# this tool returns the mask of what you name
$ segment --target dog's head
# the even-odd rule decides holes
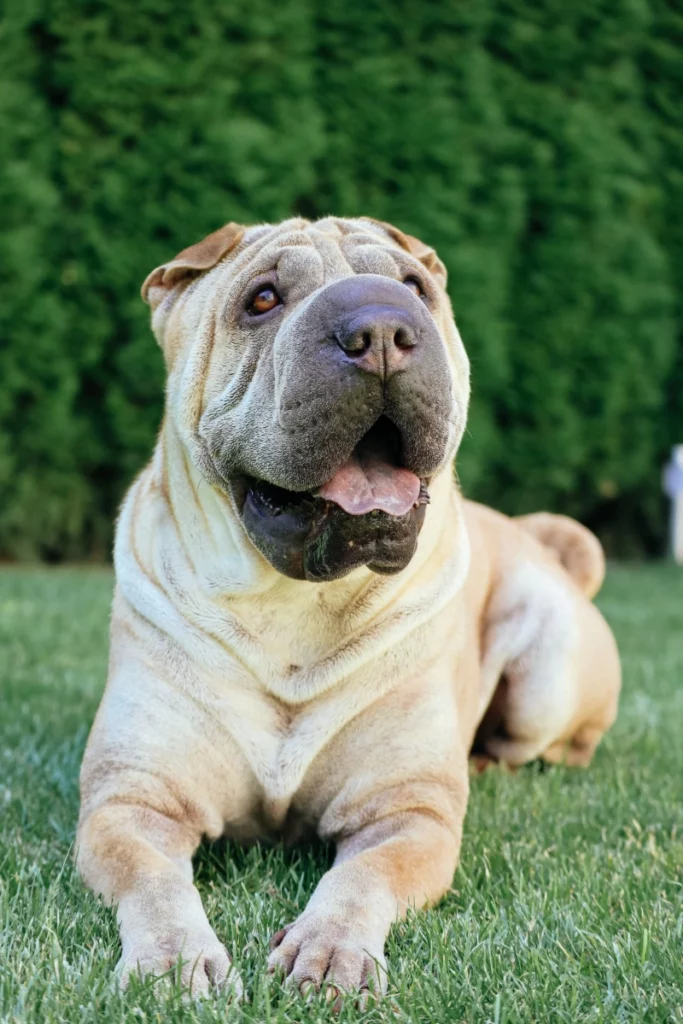
[[[274,226],[243,227],[230,223],[148,275],[141,293],[153,308],[153,326],[168,363],[168,414],[199,472],[230,495],[250,540],[275,568],[286,575],[317,581],[336,579],[362,564],[381,574],[400,571],[411,560],[426,511],[431,478],[449,468],[463,433],[469,393],[468,364],[445,290],[445,268],[432,249],[389,225],[366,219],[326,219],[312,223],[297,219]]]

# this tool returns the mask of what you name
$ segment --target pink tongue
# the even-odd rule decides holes
[[[317,492],[319,496],[336,503],[350,515],[361,515],[374,510],[380,510],[394,516],[404,516],[418,500],[420,491],[420,480],[415,474],[404,468],[395,467],[375,455],[366,455],[361,459],[355,454]]]

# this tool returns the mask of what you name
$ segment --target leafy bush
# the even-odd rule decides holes
[[[162,409],[163,373],[138,287],[150,268],[227,220],[276,220],[287,215],[370,214],[391,221],[435,245],[448,265],[456,315],[473,362],[473,413],[457,469],[467,492],[515,513],[542,506],[567,511],[595,525],[614,549],[655,549],[663,537],[660,465],[683,423],[682,293],[683,231],[680,198],[683,182],[682,65],[683,11],[665,0],[579,0],[569,7],[558,0],[483,0],[479,4],[284,0],[280,3],[143,0],[132,6],[116,0],[40,0],[4,20],[4,63],[0,68],[1,203],[6,215],[0,251],[0,550],[13,557],[98,557],[107,552],[117,501],[150,450]]]

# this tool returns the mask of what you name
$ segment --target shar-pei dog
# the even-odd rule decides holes
[[[409,909],[437,901],[452,883],[468,799],[468,757],[475,741],[486,756],[514,766],[536,758],[585,765],[616,714],[620,675],[616,644],[591,599],[603,576],[603,553],[592,534],[568,518],[540,513],[516,521],[462,499],[452,469],[468,416],[469,364],[447,296],[445,267],[430,247],[381,221],[331,218],[246,227],[230,223],[153,271],[142,285],[167,368],[166,411],[153,457],[127,494],[117,526],[109,676],[84,756],[76,858],[85,882],[116,907],[122,943],[120,977],[179,971],[181,983],[197,994],[218,986],[242,989],[228,952],[211,927],[193,880],[192,858],[203,836],[292,841],[314,833],[335,845],[336,855],[301,916],[274,935],[268,966],[303,988],[328,987],[333,999],[350,992],[362,1004],[387,984],[383,945],[392,923]]]

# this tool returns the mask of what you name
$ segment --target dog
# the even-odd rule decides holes
[[[468,798],[468,756],[475,740],[487,758],[519,764],[536,757],[585,765],[616,714],[620,663],[611,633],[589,598],[602,580],[603,556],[596,538],[570,519],[542,514],[515,521],[463,500],[451,469],[466,424],[470,366],[447,299],[445,267],[432,248],[382,221],[330,218],[248,227],[230,223],[153,271],[142,286],[168,372],[165,416],[151,462],[132,485],[118,518],[108,680],[82,763],[77,862],[85,883],[116,907],[122,946],[119,968],[122,985],[134,973],[159,975],[180,964],[180,982],[195,994],[242,985],[207,917],[192,879],[192,857],[202,838],[298,840],[313,832],[336,845],[336,857],[301,916],[274,936],[268,966],[302,989],[326,986],[334,999],[350,992],[360,1005],[386,988],[385,939],[391,924],[409,909],[438,901],[452,882]]]

